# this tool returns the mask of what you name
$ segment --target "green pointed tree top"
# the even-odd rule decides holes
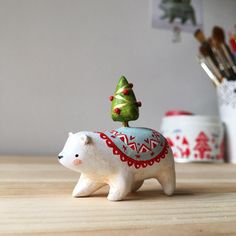
[[[117,83],[116,90],[118,90],[120,88],[125,86],[126,87],[130,86],[129,85],[129,84],[126,78],[124,78],[126,77],[122,75],[119,80],[118,85]]]

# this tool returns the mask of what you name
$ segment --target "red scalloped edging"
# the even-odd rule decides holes
[[[100,136],[100,137],[106,141],[107,146],[113,149],[113,154],[115,155],[119,155],[122,162],[127,162],[128,166],[130,166],[130,167],[134,165],[135,168],[138,169],[141,167],[144,168],[148,166],[152,166],[154,163],[155,162],[159,163],[160,161],[160,160],[165,158],[167,153],[168,153],[168,144],[166,141],[162,151],[155,157],[150,160],[142,161],[144,160],[135,160],[131,158],[122,152],[114,143],[108,136],[101,132],[97,132]]]

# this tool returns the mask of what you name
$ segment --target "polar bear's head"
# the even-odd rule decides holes
[[[64,166],[68,168],[79,172],[83,169],[84,170],[88,168],[89,166],[89,153],[91,153],[90,146],[92,145],[92,141],[91,138],[87,132],[81,132],[74,134],[69,132],[69,136],[67,140],[63,149],[58,156],[59,162]]]

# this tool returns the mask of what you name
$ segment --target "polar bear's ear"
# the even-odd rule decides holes
[[[91,142],[91,138],[87,135],[86,134],[82,134],[80,137],[80,141],[84,144],[86,145],[90,143]]]
[[[72,136],[73,134],[74,133],[70,132],[69,131],[68,136]]]

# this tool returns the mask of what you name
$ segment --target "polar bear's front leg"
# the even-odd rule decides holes
[[[99,189],[105,185],[104,183],[99,183],[92,180],[90,178],[83,174],[82,173],[78,182],[73,191],[72,196],[75,197],[81,197],[88,196]]]
[[[121,200],[125,198],[127,194],[131,192],[131,188],[133,184],[133,176],[129,173],[118,173],[118,174],[114,176],[109,180],[109,184],[110,188],[109,193],[107,199],[111,201],[117,201]]]

